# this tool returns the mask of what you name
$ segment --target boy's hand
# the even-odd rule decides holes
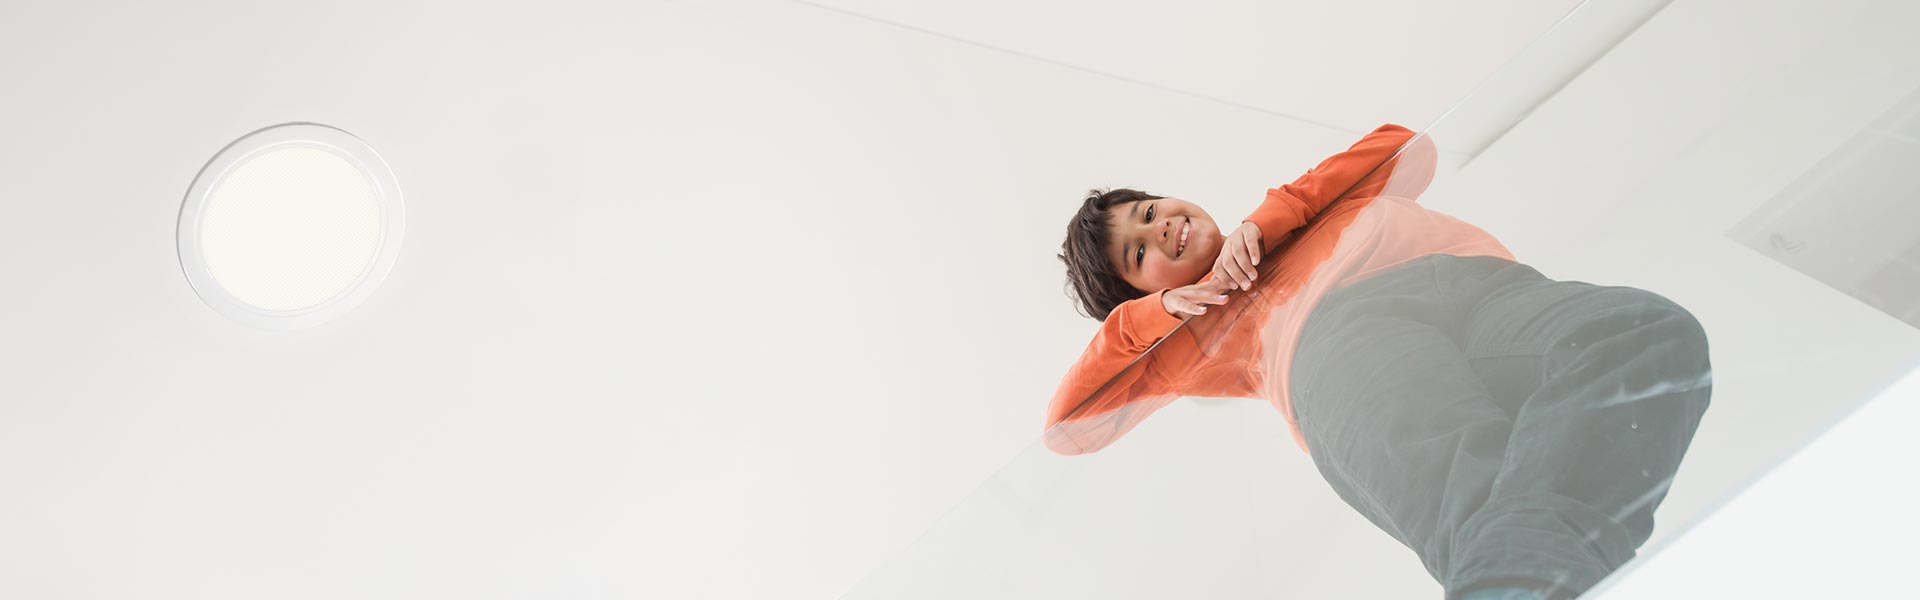
[[[1225,292],[1230,284],[1217,277],[1191,285],[1167,290],[1162,294],[1163,308],[1171,315],[1177,317],[1184,315],[1205,315],[1206,304],[1224,304],[1227,300]]]
[[[1225,237],[1222,248],[1212,272],[1215,280],[1228,282],[1232,289],[1246,289],[1252,284],[1257,272],[1256,268],[1263,253],[1262,234],[1258,226],[1251,222],[1242,222],[1238,228]]]

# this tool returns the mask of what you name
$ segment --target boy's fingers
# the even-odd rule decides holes
[[[1216,269],[1213,274],[1214,278],[1204,283],[1200,288],[1208,293],[1219,294],[1235,288],[1223,270]]]
[[[1249,287],[1251,282],[1247,267],[1247,260],[1243,248],[1235,247],[1228,258],[1227,263],[1228,269],[1233,272],[1235,281],[1243,288]]]
[[[1250,282],[1258,277],[1256,268],[1258,257],[1257,242],[1249,239],[1246,248],[1240,255],[1240,259],[1242,260]]]
[[[1184,293],[1177,297],[1182,302],[1192,307],[1189,312],[1196,310],[1202,311],[1206,308],[1203,304],[1223,304],[1227,298],[1225,294],[1213,293],[1209,291],[1196,290],[1189,293]]]
[[[1256,236],[1247,236],[1246,241],[1246,246],[1248,251],[1252,258],[1252,265],[1257,266],[1259,262],[1261,251],[1259,238]]]

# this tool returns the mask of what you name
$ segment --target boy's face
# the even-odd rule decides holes
[[[1126,281],[1137,289],[1150,293],[1165,288],[1177,288],[1195,283],[1211,270],[1223,244],[1223,237],[1209,215],[1197,205],[1174,198],[1131,202],[1115,206],[1108,210],[1113,235],[1106,248],[1109,259]],[[1183,231],[1185,235],[1184,248],[1182,242]]]

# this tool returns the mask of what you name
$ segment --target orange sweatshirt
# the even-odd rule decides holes
[[[1058,454],[1095,452],[1116,440],[1154,412],[1182,396],[1261,398],[1271,402],[1285,417],[1298,445],[1308,450],[1291,408],[1288,368],[1308,314],[1328,292],[1416,258],[1434,253],[1514,259],[1507,249],[1483,230],[1413,202],[1433,178],[1436,154],[1430,140],[1398,125],[1384,125],[1287,185],[1268,190],[1264,203],[1243,221],[1258,225],[1266,246],[1251,289],[1229,292],[1229,300],[1185,321],[1166,312],[1161,302],[1165,289],[1121,304],[1109,315],[1078,361],[1067,371],[1047,410],[1044,444]]]

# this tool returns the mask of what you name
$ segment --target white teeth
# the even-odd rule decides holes
[[[1182,231],[1177,252],[1177,255],[1183,255],[1185,246],[1186,246],[1190,229],[1190,223],[1184,224]]]

